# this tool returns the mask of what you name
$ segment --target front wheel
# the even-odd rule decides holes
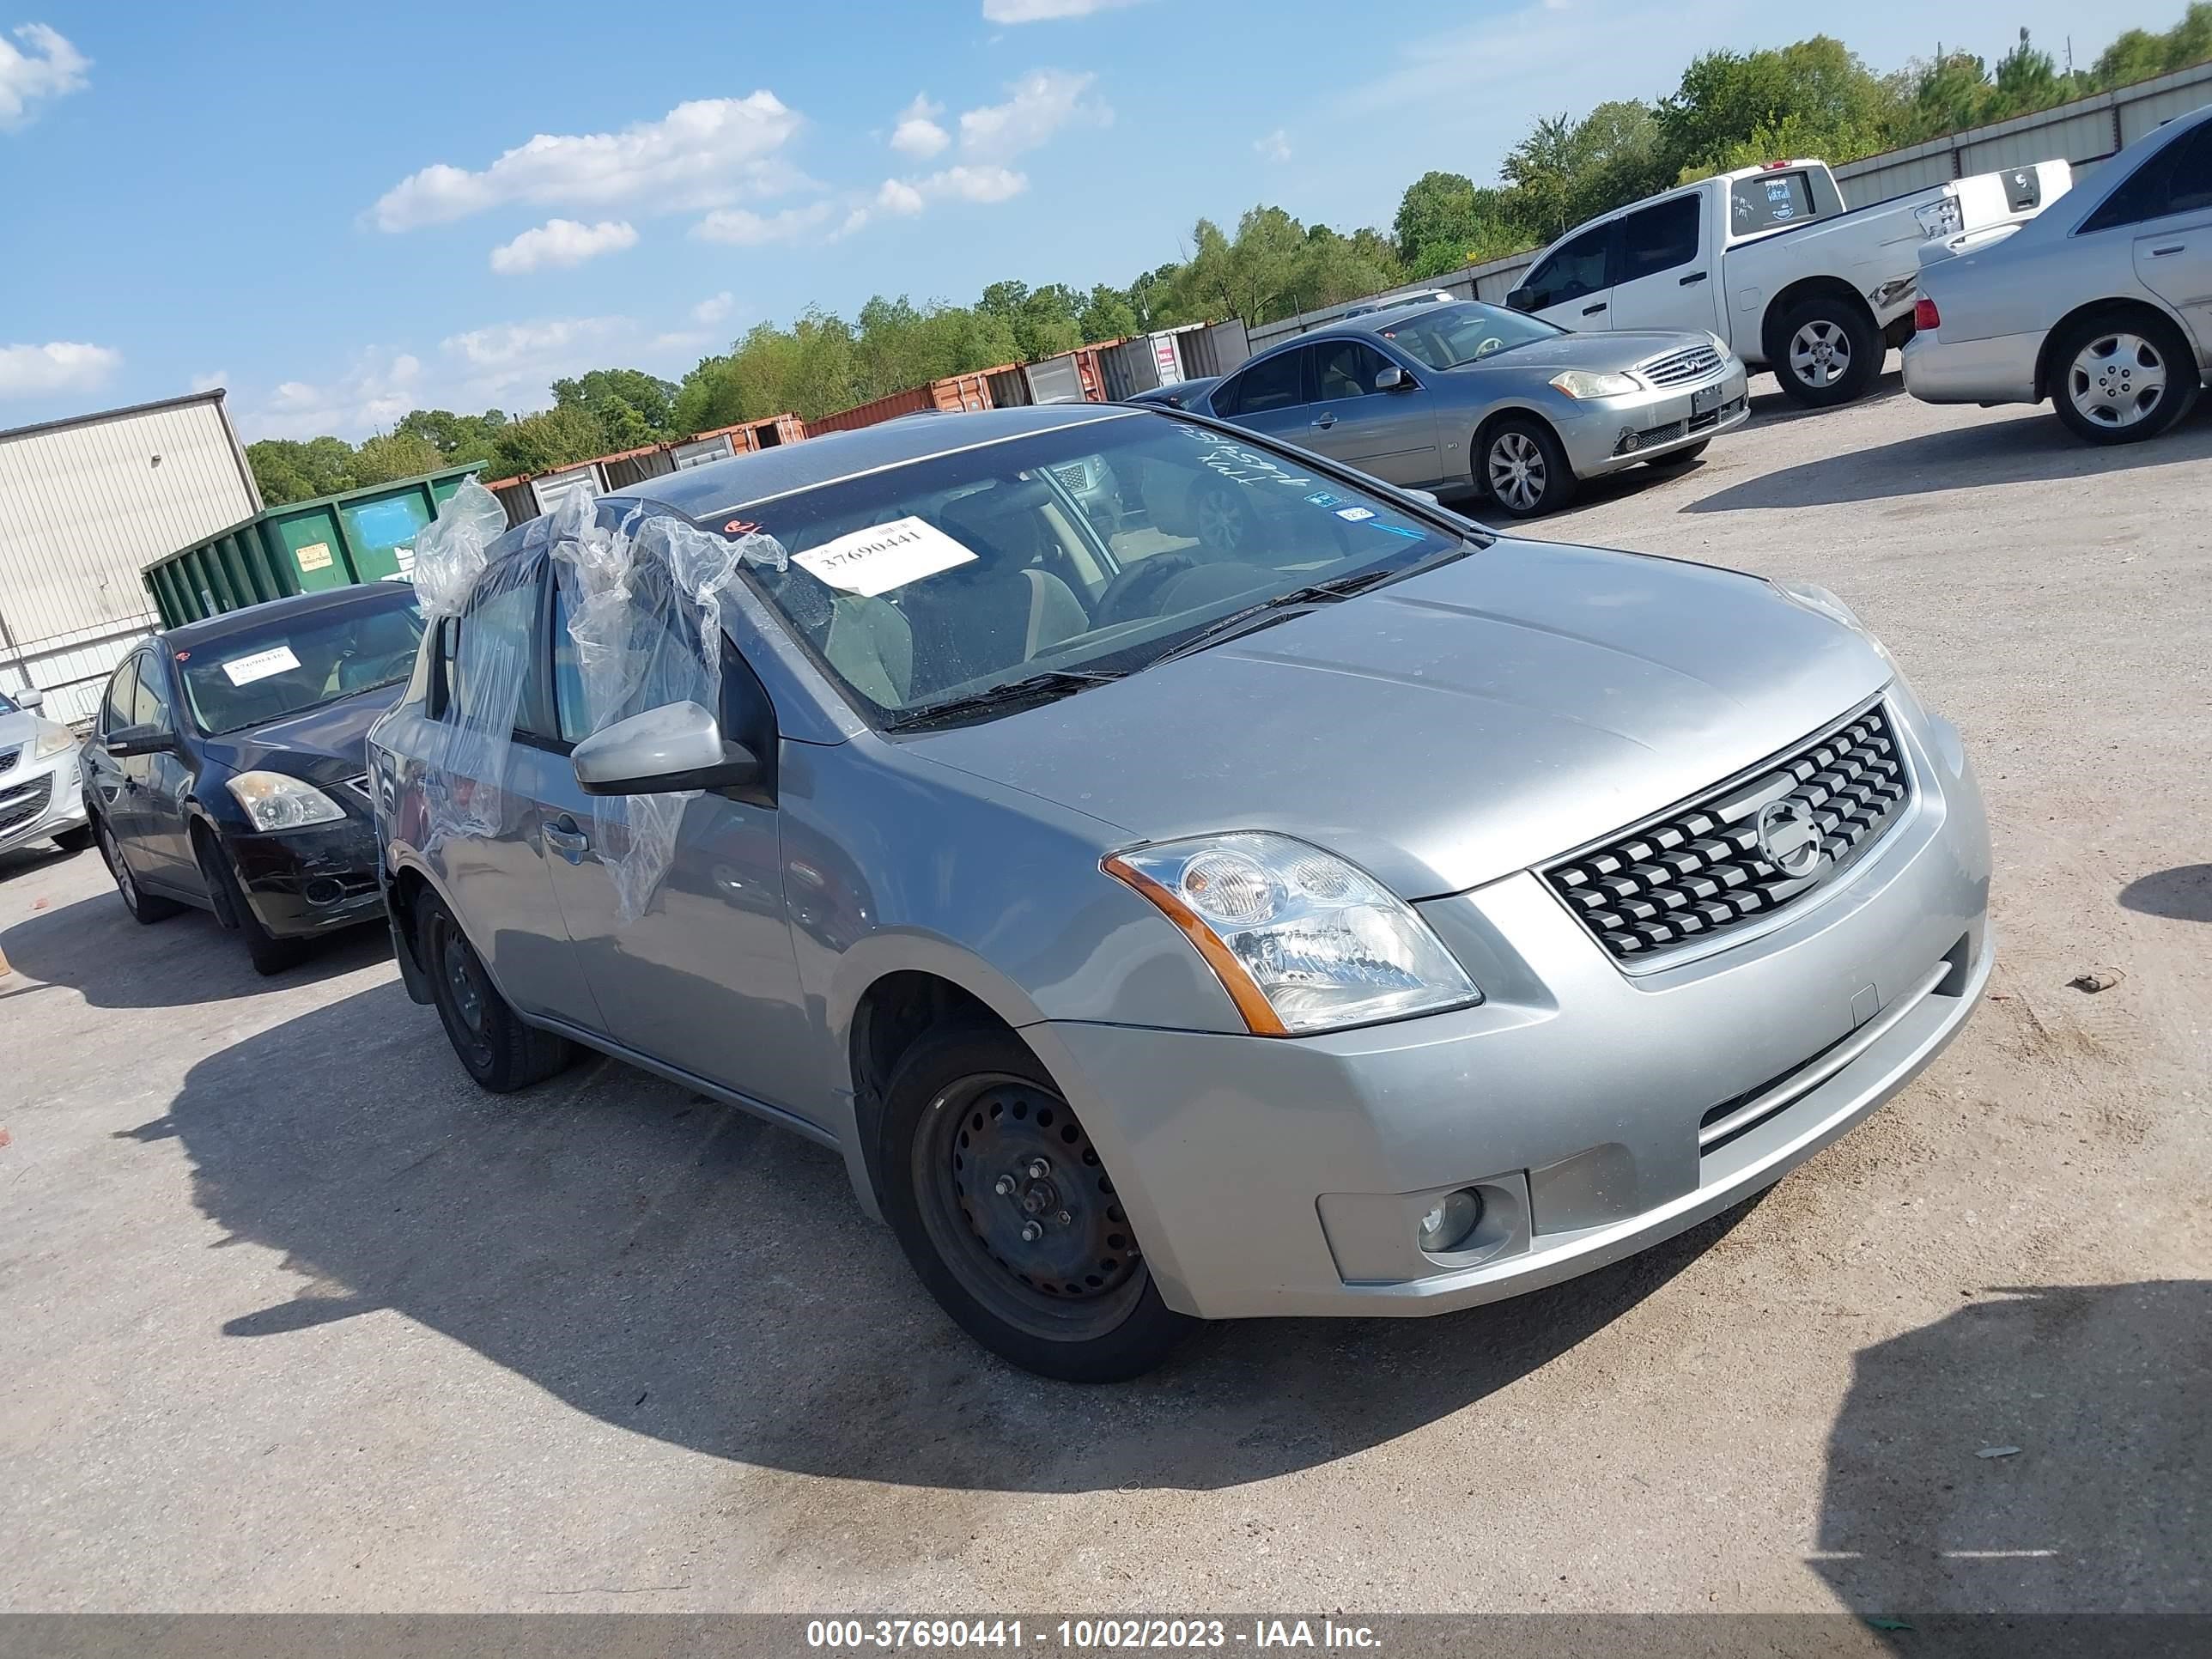
[[[1517,417],[1501,422],[1480,440],[1476,475],[1494,502],[1510,517],[1527,518],[1562,508],[1572,499],[1577,483],[1559,441],[1547,424],[1531,418]]]
[[[1233,486],[1225,482],[1215,481],[1203,484],[1193,504],[1196,538],[1201,544],[1214,551],[1232,556],[1244,550],[1254,538],[1256,525],[1252,509],[1243,495],[1243,486]]]
[[[2145,313],[2086,318],[2069,325],[2055,342],[2050,360],[2055,369],[2051,387],[2056,412],[2070,431],[2093,443],[2109,446],[2142,441],[2168,429],[2186,414],[2202,389],[2202,378],[2185,340],[2162,318]]]
[[[274,976],[298,964],[307,954],[302,941],[280,938],[270,933],[255,913],[240,881],[220,844],[211,836],[195,830],[193,842],[200,868],[221,924],[241,935],[255,972],[264,977]]]
[[[1817,295],[1794,306],[1778,325],[1779,354],[1772,354],[1772,367],[1782,392],[1807,407],[1828,407],[1855,400],[1870,390],[1881,370],[1884,355],[1882,338],[1869,313],[1860,305],[1840,295]]]
[[[491,1093],[511,1093],[555,1075],[570,1061],[574,1049],[566,1039],[527,1024],[494,986],[477,953],[447,906],[426,888],[417,902],[416,932],[418,959],[430,978],[434,1000],[456,1054],[474,1081]]]
[[[945,1311],[983,1346],[1024,1369],[1060,1380],[1091,1382],[1124,1381],[1152,1369],[1200,1323],[1163,1303],[1113,1182],[1079,1119],[1030,1050],[1010,1033],[961,1027],[922,1038],[899,1065],[887,1089],[881,1163],[885,1214],[916,1273]]]

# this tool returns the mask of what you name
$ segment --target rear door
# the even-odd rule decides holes
[[[146,861],[142,872],[149,881],[195,895],[204,891],[204,884],[190,843],[185,805],[195,780],[191,762],[178,749],[126,759],[123,765],[136,771],[134,838]],[[134,689],[132,724],[170,732],[182,744],[189,740],[182,728],[167,651],[157,642],[141,653],[140,671]]]
[[[1715,285],[1710,277],[1711,228],[1705,224],[1705,192],[1694,191],[1625,216],[1616,222],[1618,240],[1607,315],[1613,329],[1678,329],[1689,331],[1714,330],[1718,319]]]
[[[2180,313],[2193,332],[2199,360],[2212,358],[2212,119],[2179,137],[2145,165],[2160,171],[2138,200],[2144,216],[2136,228],[2132,262],[2140,282]]]
[[[447,897],[468,938],[509,1000],[526,1013],[552,1017],[590,1031],[602,1026],[563,921],[547,865],[566,844],[556,828],[550,852],[546,831],[573,811],[574,775],[566,757],[550,745],[543,653],[538,651],[545,559],[518,555],[494,566],[479,582],[464,613],[438,623],[424,788],[431,801],[425,843]]]
[[[1612,289],[1610,270],[1615,226],[1610,220],[1583,231],[1557,247],[1530,270],[1521,285],[1529,295],[1532,313],[1560,327],[1583,331],[1603,331],[1614,326],[1610,315]]]
[[[1387,367],[1396,367],[1379,349],[1359,340],[1341,339],[1315,342],[1310,347],[1315,397],[1303,411],[1308,417],[1302,442],[1310,448],[1391,483],[1418,488],[1441,477],[1434,394],[1416,374],[1401,368],[1412,389],[1377,390],[1375,377]]]
[[[145,858],[137,852],[137,778],[129,769],[134,762],[112,756],[105,746],[107,735],[131,724],[137,676],[143,652],[132,652],[111,677],[96,721],[94,737],[83,750],[85,780],[93,808],[107,826],[117,851],[135,872],[143,873]]]

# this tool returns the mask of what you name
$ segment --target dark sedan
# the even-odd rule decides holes
[[[308,938],[381,917],[377,844],[366,786],[365,734],[411,674],[423,625],[412,587],[385,582],[276,600],[155,634],[128,656],[112,676],[82,758],[84,792],[97,842],[129,912],[142,924],[159,921],[187,906],[204,908],[242,936],[258,971],[273,975],[297,961]]]

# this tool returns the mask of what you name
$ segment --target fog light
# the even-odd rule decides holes
[[[1418,1237],[1419,1247],[1426,1253],[1447,1254],[1459,1248],[1476,1229],[1482,1217],[1483,1202],[1477,1191],[1461,1188],[1436,1201],[1422,1217]]]
[[[344,887],[339,880],[331,878],[321,877],[309,879],[302,887],[302,895],[309,904],[319,908],[326,907],[341,902],[345,896]]]
[[[1635,430],[1624,428],[1618,443],[1617,451],[1621,453],[1632,453],[1640,447],[1640,436]]]

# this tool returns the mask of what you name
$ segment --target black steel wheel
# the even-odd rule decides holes
[[[490,1092],[505,1093],[522,1089],[560,1072],[573,1056],[573,1046],[565,1039],[528,1025],[498,992],[468,939],[444,903],[426,888],[418,900],[415,938],[418,962],[430,979],[433,999],[458,1058],[475,1081]]]
[[[1152,1368],[1198,1322],[1165,1308],[1109,1171],[1073,1110],[1024,1045],[1008,1033],[966,1029],[926,1036],[899,1066],[888,1094],[883,1164],[886,1213],[923,1282],[951,1316],[988,1348],[1026,1369],[1066,1381],[1121,1381]]]

